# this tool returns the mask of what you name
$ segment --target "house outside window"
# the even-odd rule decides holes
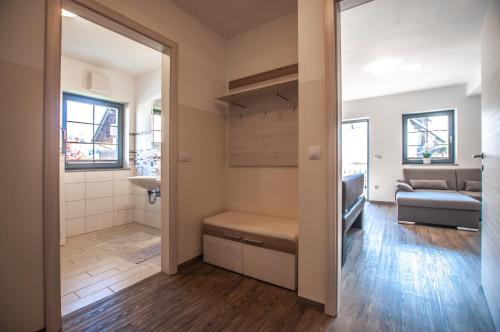
[[[423,153],[428,151],[431,155],[432,163],[455,163],[455,141],[454,118],[454,110],[446,110],[440,111],[420,113],[403,114],[403,164],[423,164]]]
[[[88,169],[119,168],[123,167],[123,104],[67,93],[63,93],[63,112],[62,116],[63,140],[63,150],[65,154],[65,169]]]

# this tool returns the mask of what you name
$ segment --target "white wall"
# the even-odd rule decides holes
[[[351,101],[343,103],[343,119],[369,118],[370,124],[370,160],[370,200],[394,202],[394,188],[396,180],[402,178],[402,113],[409,113],[424,112],[445,109],[456,109],[455,119],[456,123],[456,167],[480,167],[481,161],[471,156],[481,152],[481,117],[480,113],[481,103],[479,96],[467,97],[465,93],[465,84],[446,87],[412,92],[380,97]],[[410,165],[407,167],[428,167],[430,166]],[[381,155],[382,159],[374,158],[375,155]],[[379,189],[374,188],[378,185]]]
[[[227,53],[226,76],[228,81],[255,74],[298,62],[297,11],[266,23],[248,31],[228,39],[226,51]]]
[[[39,0],[28,1],[1,0],[0,8],[0,98],[2,102],[0,126],[0,138],[2,145],[0,156],[1,169],[0,206],[2,213],[0,220],[0,331],[36,331],[44,328],[44,293],[43,190],[43,118],[45,14],[45,1]]]
[[[326,203],[326,168],[325,147],[326,143],[325,68],[325,43],[324,12],[325,4],[323,0],[298,0],[298,49],[299,71],[299,235],[298,280],[298,295],[325,304],[325,255]],[[321,160],[309,160],[307,154],[308,146],[319,146],[321,150]]]
[[[298,167],[228,167],[226,171],[226,208],[231,210],[289,218],[298,218]],[[226,75],[228,81],[246,76],[255,74],[298,62],[297,17],[297,11],[273,20],[241,34],[234,36],[227,41],[227,56]]]

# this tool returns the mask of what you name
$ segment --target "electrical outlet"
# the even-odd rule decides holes
[[[374,187],[377,191],[379,189],[379,185],[375,185]]]

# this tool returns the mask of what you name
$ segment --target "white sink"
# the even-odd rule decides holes
[[[133,177],[128,177],[128,179],[131,183],[144,189],[149,190],[155,189],[160,187],[161,182],[161,178],[156,176],[131,176]]]

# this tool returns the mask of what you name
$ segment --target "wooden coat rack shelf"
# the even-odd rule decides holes
[[[229,117],[228,144],[228,161],[230,166],[298,166],[298,114],[297,110],[298,94],[298,65],[292,65],[229,82],[229,86],[234,88],[227,94],[216,99],[228,103],[230,107]]]

